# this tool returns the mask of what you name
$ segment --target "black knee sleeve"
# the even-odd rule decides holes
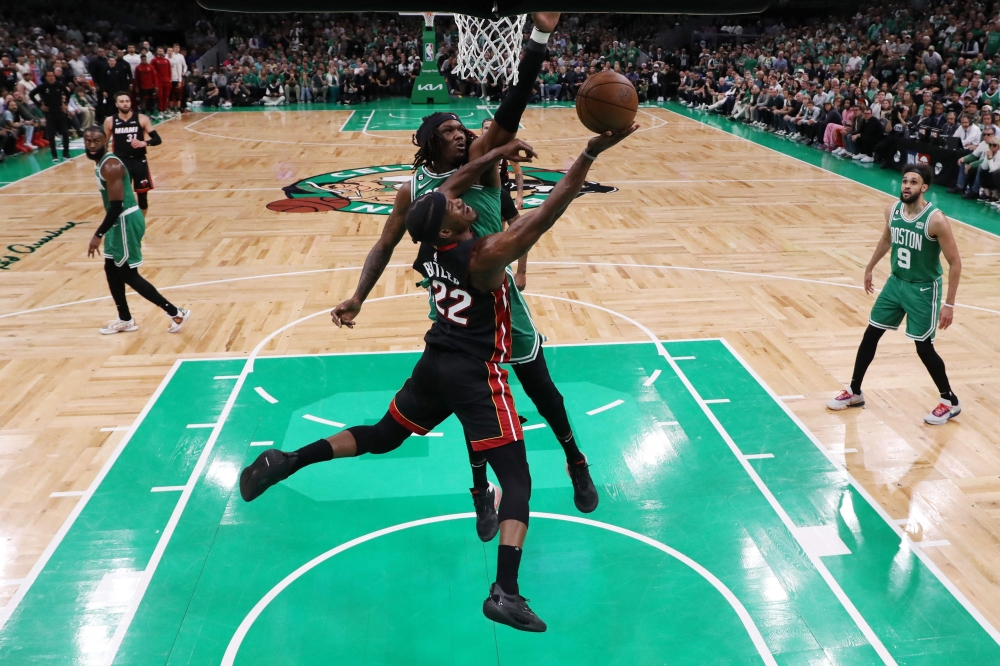
[[[139,193],[136,193],[137,201],[140,209],[144,211],[148,208],[148,203],[147,192],[143,192]]]
[[[508,132],[517,133],[521,117],[530,97],[532,89],[546,55],[546,46],[529,39],[525,45],[525,53],[518,66],[518,82],[509,92],[494,115],[494,119],[497,124]]]
[[[543,352],[540,348],[534,361],[511,366],[524,390],[542,417],[548,422],[554,433],[559,438],[565,438],[570,434],[571,429],[564,404],[564,399],[552,379]]]
[[[355,440],[358,455],[369,453],[378,455],[390,452],[399,447],[412,433],[394,420],[388,411],[375,426],[353,426],[346,429],[351,433]]]
[[[485,451],[486,458],[497,477],[503,493],[498,513],[501,524],[505,520],[516,520],[527,525],[529,521],[529,504],[531,493],[531,479],[523,439]]]

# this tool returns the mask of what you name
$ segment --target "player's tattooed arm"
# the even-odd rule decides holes
[[[340,327],[345,325],[352,329],[354,325],[354,320],[360,312],[363,303],[384,271],[392,257],[393,252],[405,233],[405,216],[411,201],[411,186],[407,182],[398,191],[394,201],[393,209],[386,221],[380,237],[366,257],[355,293],[349,298],[336,306],[331,312],[331,317],[334,324]]]
[[[502,158],[514,163],[521,162],[528,162],[537,155],[532,147],[522,140],[515,139],[465,164],[442,184],[438,191],[450,199],[457,198],[466,192],[475,184],[480,182],[484,174],[491,172],[498,174],[498,165]]]
[[[580,192],[593,161],[601,153],[617,144],[638,129],[638,124],[616,133],[608,132],[594,137],[539,208],[524,214],[504,232],[485,236],[476,243],[469,264],[471,283],[478,289],[491,292],[503,283],[505,268],[513,261],[523,256],[556,221]]]
[[[869,294],[874,293],[873,278],[873,272],[874,268],[891,249],[891,235],[889,222],[894,204],[889,204],[886,208],[884,214],[886,223],[882,235],[870,261],[866,268],[864,276],[864,290]]]
[[[944,303],[940,310],[939,323],[939,328],[943,330],[949,327],[953,322],[954,310],[962,267],[961,259],[950,223],[944,214],[939,210],[933,213],[928,222],[928,233],[937,239],[942,252],[949,264],[948,289]]]

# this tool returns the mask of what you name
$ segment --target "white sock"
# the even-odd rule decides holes
[[[530,37],[531,40],[543,45],[547,44],[551,32],[543,32],[539,30],[535,27],[533,27]]]

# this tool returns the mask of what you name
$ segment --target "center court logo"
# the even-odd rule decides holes
[[[344,212],[381,215],[390,215],[397,191],[405,183],[410,181],[413,173],[411,164],[397,164],[357,168],[322,174],[304,179],[283,188],[286,198],[268,204],[267,208],[273,211],[302,213],[336,210]],[[547,198],[556,183],[565,176],[563,172],[524,166],[523,210],[536,208]],[[580,195],[596,193],[604,194],[616,192],[617,188],[587,180],[581,190]],[[510,185],[514,194],[513,173]]]

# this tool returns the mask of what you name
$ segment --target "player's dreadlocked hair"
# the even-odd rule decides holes
[[[418,142],[416,133],[412,137],[412,144],[419,147],[414,156],[413,169],[415,170],[424,165],[430,165],[439,157],[443,150],[444,146],[444,141],[439,131],[434,129],[422,144]],[[466,136],[465,155],[465,161],[468,161],[469,150],[472,143],[478,136],[467,128],[463,127],[463,130]]]

